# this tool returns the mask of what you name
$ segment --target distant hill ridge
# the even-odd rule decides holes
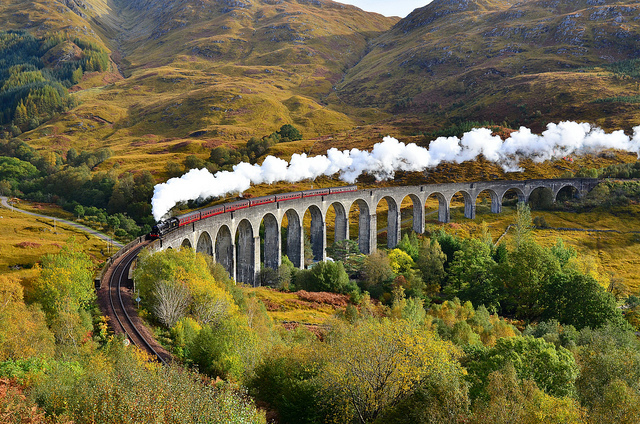
[[[250,137],[270,134],[286,122],[296,125],[307,138],[343,134],[353,130],[359,139],[366,138],[371,125],[383,124],[400,132],[425,133],[466,121],[491,121],[513,127],[524,124],[540,130],[549,122],[571,119],[588,121],[610,129],[637,126],[640,98],[636,60],[640,55],[640,2],[542,0],[517,2],[504,0],[436,0],[401,19],[389,18],[328,0],[34,0],[27,9],[22,1],[10,0],[0,4],[0,25],[6,29],[25,29],[38,36],[59,32],[91,41],[107,48],[119,68],[112,67],[111,73],[88,74],[74,87],[80,104],[72,112],[48,122],[26,135],[34,145],[61,151],[80,144],[85,148],[109,147],[126,162],[127,154],[160,155],[138,160],[177,159],[184,153],[206,154],[208,146],[246,141]],[[156,146],[160,140],[187,147]],[[77,124],[85,119],[93,120],[89,126]]]
[[[638,58],[640,54],[639,29],[640,10],[637,2],[607,2],[600,0],[569,1],[553,0],[515,2],[505,1],[436,0],[426,6],[416,10],[374,41],[374,46],[366,57],[352,69],[339,89],[342,98],[372,104],[389,104],[388,99],[381,99],[375,93],[396,93],[393,100],[404,100],[398,106],[426,109],[464,103],[455,112],[466,118],[502,120],[495,110],[497,104],[502,104],[508,120],[535,112],[535,107],[547,120],[597,115],[599,119],[610,112],[581,104],[593,99],[592,87],[585,87],[579,75],[571,73],[582,68],[606,65],[618,61]],[[628,89],[614,81],[596,81],[603,97]],[[566,95],[569,104],[580,107],[572,112],[557,101],[558,95]],[[518,99],[513,111],[508,105],[514,97]],[[552,86],[556,93],[546,92],[546,86]],[[365,98],[360,94],[370,92]]]

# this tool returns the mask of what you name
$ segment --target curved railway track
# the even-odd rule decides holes
[[[158,361],[166,365],[170,359],[170,355],[153,340],[147,329],[143,327],[134,309],[132,300],[130,295],[125,292],[125,287],[128,283],[128,276],[131,265],[141,250],[145,247],[148,242],[144,242],[139,244],[123,255],[116,261],[112,267],[111,272],[107,275],[108,283],[108,304],[111,320],[111,324],[114,331],[119,334],[124,334],[130,343],[147,352],[153,357],[157,358]]]

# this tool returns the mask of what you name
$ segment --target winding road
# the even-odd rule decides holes
[[[118,248],[122,248],[124,246],[112,238],[96,230],[76,222],[70,221],[60,218],[23,210],[10,205],[7,196],[0,196],[0,204],[4,207],[14,211],[37,217],[54,220],[59,223],[67,225],[95,236],[107,242],[110,242]]]

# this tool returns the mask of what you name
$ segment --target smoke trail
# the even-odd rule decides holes
[[[621,130],[608,134],[602,130],[587,123],[563,122],[557,124],[548,124],[547,129],[540,135],[533,134],[530,129],[522,127],[504,141],[486,128],[473,129],[461,137],[441,137],[431,142],[427,149],[413,144],[405,144],[392,137],[385,137],[382,142],[374,145],[371,152],[356,149],[340,151],[333,147],[324,155],[309,157],[305,154],[294,154],[289,162],[269,155],[260,166],[243,162],[233,167],[233,171],[221,171],[213,175],[205,169],[194,169],[179,178],[173,178],[164,183],[155,186],[152,201],[153,216],[158,221],[178,202],[218,196],[247,190],[252,184],[271,183],[279,181],[296,182],[325,175],[330,176],[338,173],[342,180],[351,183],[364,172],[374,175],[379,180],[392,179],[396,171],[420,171],[434,167],[445,161],[459,163],[475,159],[481,154],[488,160],[500,164],[506,172],[522,171],[518,164],[520,159],[529,158],[537,162],[573,154],[594,153],[607,149],[616,149],[640,154],[640,126],[634,128],[634,135],[630,138]]]

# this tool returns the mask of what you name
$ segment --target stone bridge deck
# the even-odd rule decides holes
[[[277,268],[281,262],[282,237],[280,229],[286,219],[286,253],[296,267],[304,267],[304,229],[302,220],[308,210],[311,216],[310,239],[315,260],[326,260],[326,233],[328,212],[332,207],[335,212],[334,229],[336,242],[349,238],[349,211],[355,206],[358,211],[358,244],[361,252],[368,254],[375,251],[377,243],[377,205],[384,200],[388,204],[387,247],[395,247],[400,239],[400,206],[407,197],[412,201],[413,230],[419,233],[425,232],[425,203],[432,195],[439,200],[438,221],[450,222],[450,202],[456,194],[462,194],[465,204],[464,216],[471,219],[475,218],[477,197],[484,192],[489,193],[491,200],[491,212],[500,214],[504,195],[510,189],[516,192],[520,201],[527,202],[532,192],[540,188],[550,190],[554,200],[564,187],[574,187],[579,195],[584,195],[597,185],[598,179],[540,179],[535,180],[455,183],[380,188],[282,201],[243,209],[214,216],[182,227],[166,235],[152,245],[151,249],[158,250],[188,246],[212,256],[214,260],[222,264],[237,281],[254,284],[256,275],[261,266],[261,255],[265,267]],[[264,234],[260,235],[260,224],[264,224]]]

